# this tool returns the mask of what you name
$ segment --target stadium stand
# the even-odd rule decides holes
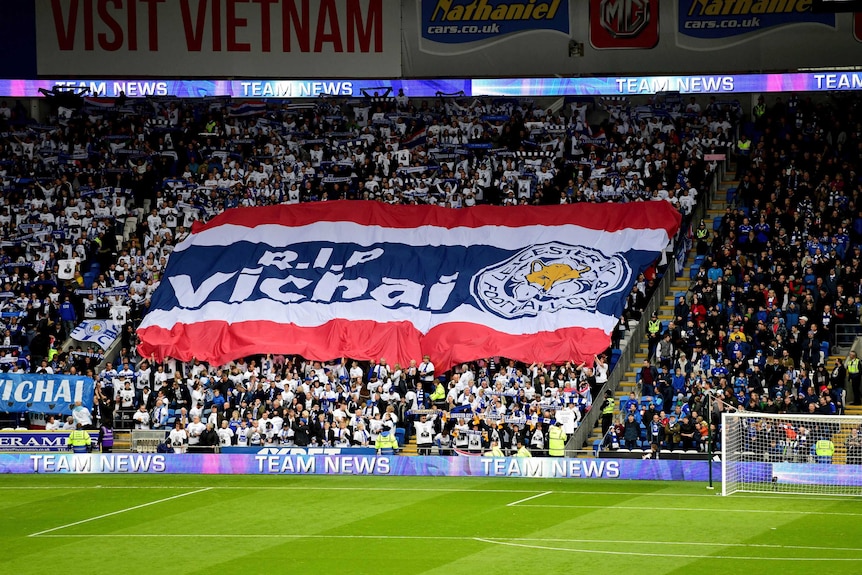
[[[0,116],[0,178],[4,191],[0,214],[3,237],[2,365],[5,370],[91,373],[97,381],[96,421],[181,435],[179,450],[207,441],[225,445],[374,446],[389,428],[402,445],[420,428],[440,452],[483,453],[495,440],[506,453],[516,452],[519,441],[535,454],[547,453],[553,423],[560,422],[569,438],[590,409],[620,356],[618,344],[642,313],[662,274],[674,274],[674,262],[659,261],[636,282],[611,348],[592,365],[520,365],[500,357],[486,358],[421,383],[417,364],[401,366],[343,360],[326,364],[278,355],[243,358],[222,367],[168,360],[162,365],[136,355],[135,327],[144,315],[173,248],[194,224],[233,207],[353,199],[467,208],[480,203],[504,205],[597,202],[668,201],[684,214],[684,233],[693,228],[697,258],[690,287],[655,336],[656,392],[633,398],[641,448],[651,403],[660,402],[662,446],[703,447],[702,390],[710,385],[725,390],[727,402],[767,409],[843,410],[837,379],[823,396],[821,371],[837,323],[858,323],[860,217],[854,214],[858,136],[829,127],[835,110],[791,98],[782,108],[773,107],[760,131],[744,126],[755,145],[724,214],[704,237],[690,219],[711,184],[718,164],[704,156],[731,152],[742,113],[739,103],[712,101],[703,109],[671,93],[642,102],[613,98],[566,98],[545,106],[524,98],[466,99],[450,97],[414,102],[402,96],[268,103],[231,101],[225,98],[85,100],[56,108],[49,124],[36,124],[19,105]],[[119,352],[108,364],[98,348],[70,347],[69,335],[78,320],[111,318],[121,325]],[[841,125],[856,126],[856,107],[845,110]],[[608,425],[622,439],[628,430]]]
[[[753,143],[750,154],[738,154],[737,179],[726,192],[723,210],[714,210],[713,226],[700,222],[696,256],[690,268],[690,284],[662,306],[666,318],[656,336],[658,345],[646,344],[627,396],[619,399],[617,424],[594,439],[595,450],[618,446],[651,456],[659,450],[676,451],[703,448],[710,423],[717,438],[721,410],[734,409],[768,413],[845,414],[848,398],[846,371],[842,357],[859,332],[860,256],[860,218],[856,203],[859,190],[859,135],[842,128],[859,122],[859,109],[854,97],[834,106],[791,95],[785,103],[779,97],[759,122],[741,127]],[[719,394],[710,419],[707,389]],[[851,397],[855,406],[859,401],[858,389]],[[695,442],[689,439],[693,422]]]

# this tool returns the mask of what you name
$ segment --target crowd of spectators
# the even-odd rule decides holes
[[[631,448],[703,448],[710,423],[715,433],[721,411],[738,409],[775,414],[843,414],[846,402],[862,405],[858,359],[852,351],[846,364],[840,357],[829,371],[825,365],[836,344],[837,329],[858,334],[860,319],[862,216],[859,199],[862,182],[858,170],[862,163],[862,108],[858,97],[848,95],[832,106],[791,95],[785,102],[779,97],[768,107],[761,99],[757,122],[744,126],[737,151],[737,187],[728,194],[729,204],[714,226],[702,221],[696,231],[699,268],[687,294],[679,294],[672,320],[650,332],[649,357],[637,374],[640,399],[634,396],[621,405],[623,421],[613,430],[614,440]],[[718,394],[710,418],[707,397],[711,392]]]
[[[402,95],[374,95],[349,100],[323,99],[307,103],[242,103],[219,98],[96,101],[53,103],[51,120],[41,124],[28,118],[22,106],[0,103],[0,178],[4,191],[0,208],[3,274],[2,319],[5,336],[0,363],[6,370],[90,373],[97,381],[96,422],[112,420],[115,412],[127,426],[164,428],[177,422],[197,430],[196,416],[224,441],[230,429],[235,444],[245,424],[249,443],[273,441],[313,444],[373,443],[382,426],[401,427],[407,435],[428,425],[440,446],[476,451],[497,445],[514,453],[520,440],[529,451],[545,452],[551,424],[559,419],[570,434],[607,378],[607,357],[597,358],[595,366],[527,366],[490,358],[416,384],[407,366],[371,381],[376,363],[366,367],[361,381],[333,364],[326,370],[300,358],[250,358],[222,366],[154,362],[136,356],[134,328],[146,312],[173,247],[194,225],[232,207],[346,199],[468,207],[480,203],[507,205],[589,202],[669,201],[687,217],[716,164],[704,161],[704,155],[728,150],[740,111],[738,103],[711,100],[703,106],[670,93],[639,104],[620,99],[568,98],[546,108],[526,99],[469,99],[454,97],[413,101]],[[112,317],[121,327],[122,351],[110,367],[94,348],[61,352],[60,347],[78,320]],[[639,315],[655,284],[655,267],[636,282],[620,327]],[[275,423],[261,424],[264,410]]]

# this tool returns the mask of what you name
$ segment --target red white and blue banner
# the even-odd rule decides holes
[[[680,224],[680,215],[668,202],[530,207],[478,207],[460,210],[427,206],[391,206],[376,202],[347,201],[230,210],[199,227],[174,250],[149,312],[139,329],[141,355],[221,363],[257,353],[289,353],[320,360],[344,356],[362,359],[381,358],[403,364],[428,354],[438,368],[497,354],[529,362],[588,361],[605,349],[635,278],[664,251]]]

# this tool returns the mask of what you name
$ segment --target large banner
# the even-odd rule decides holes
[[[138,331],[142,357],[197,359],[217,364],[256,353],[296,353],[315,360],[346,356],[361,359],[381,358],[405,365],[428,354],[439,369],[461,362],[499,354],[528,362],[589,361],[605,348],[636,276],[658,257],[680,225],[680,214],[667,202],[529,207],[477,207],[459,210],[429,206],[392,206],[378,202],[342,201],[276,207],[231,209],[196,229],[173,251],[164,278]]]
[[[38,74],[43,75],[82,76],[162,76],[269,77],[282,75],[328,77],[397,77],[401,75],[401,45],[400,2],[387,0],[272,0],[251,2],[246,0],[169,0],[146,1],[40,0],[36,5],[36,46]]]
[[[336,455],[329,456],[221,454],[116,454],[0,454],[0,473],[124,473],[217,474],[421,476],[602,479],[685,481],[706,481],[710,472],[707,461],[620,460],[608,459],[452,457],[429,456],[425,457]],[[857,471],[857,466],[831,466],[830,474]],[[715,481],[721,481],[720,463],[712,463]]]
[[[10,413],[33,412],[70,415],[76,401],[81,401],[84,407],[93,408],[94,382],[92,378],[78,375],[58,374],[19,374],[5,373],[0,375],[0,411]]]

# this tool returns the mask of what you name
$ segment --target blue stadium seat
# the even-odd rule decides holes
[[[690,271],[690,279],[694,280],[697,276],[701,268],[701,264],[695,264],[691,266]]]
[[[399,447],[403,447],[405,443],[405,430],[402,428],[396,428],[395,433],[396,440],[399,446]]]
[[[736,187],[730,187],[726,192],[726,203],[729,204],[733,204],[736,197],[736,193],[737,189]]]

